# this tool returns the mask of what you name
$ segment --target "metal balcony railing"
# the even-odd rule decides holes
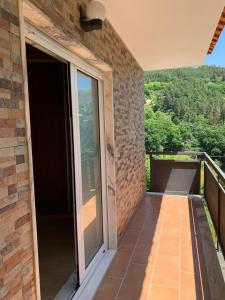
[[[225,174],[206,152],[149,152],[145,155],[149,155],[150,159],[150,191],[153,192],[177,194],[202,194],[206,201],[217,236],[219,244],[224,255],[225,253]],[[188,157],[187,160],[177,159],[179,155]],[[164,159],[165,155],[173,156],[173,159]]]

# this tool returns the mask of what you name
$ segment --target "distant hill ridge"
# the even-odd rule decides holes
[[[222,158],[225,154],[225,68],[213,66],[204,66],[196,68],[185,68],[170,70],[165,70],[145,73],[145,81],[144,85],[145,97],[145,142],[146,150],[162,151],[195,150],[205,151],[214,156],[217,156],[218,162],[225,171],[225,159]]]

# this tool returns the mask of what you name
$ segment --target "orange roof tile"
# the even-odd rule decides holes
[[[211,43],[209,47],[208,52],[207,54],[211,54],[213,51],[220,36],[222,31],[223,31],[225,24],[225,7],[222,13],[221,17],[218,24],[213,37]]]

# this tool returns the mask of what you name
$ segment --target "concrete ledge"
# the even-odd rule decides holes
[[[208,282],[208,287],[205,287],[205,299],[216,300],[220,300],[225,299],[225,284],[223,275],[222,270],[222,266],[219,261],[217,253],[211,234],[209,226],[205,212],[203,204],[203,199],[199,196],[191,196],[193,208],[193,214],[195,225],[198,247],[200,252],[200,266]],[[224,261],[223,257],[220,262]]]

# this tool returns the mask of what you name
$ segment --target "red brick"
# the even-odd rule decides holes
[[[17,192],[17,185],[16,184],[12,184],[8,186],[8,195],[9,195],[13,194]]]
[[[15,109],[9,109],[8,111],[9,119],[14,119],[23,118],[25,114],[25,112],[21,110]]]
[[[5,261],[3,259],[4,263],[4,268],[6,272],[10,271],[12,269],[21,262],[22,252],[22,250],[18,250],[15,254]]]
[[[18,237],[17,239],[13,241],[6,246],[1,250],[1,253],[3,257],[6,255],[7,255],[14,250],[20,245],[20,240]]]
[[[30,221],[30,213],[27,213],[27,214],[19,218],[15,223],[15,229],[17,229]]]
[[[13,281],[13,286],[11,287],[10,288],[9,292],[4,296],[0,299],[3,300],[12,300],[13,298],[21,288],[22,284],[22,278],[19,282],[17,279],[17,282]]]
[[[2,18],[0,18],[0,28],[4,29],[5,30],[9,31],[10,27],[10,23],[6,20]]]
[[[14,166],[9,166],[11,167],[4,168],[3,171],[3,177],[6,177],[16,174],[16,167]]]
[[[15,128],[16,126],[16,120],[12,119],[11,120],[7,119],[9,120],[5,119],[0,119],[0,128],[4,128],[2,127],[9,128]]]
[[[6,138],[13,137],[15,136],[15,132],[13,128],[0,128],[0,138]]]

